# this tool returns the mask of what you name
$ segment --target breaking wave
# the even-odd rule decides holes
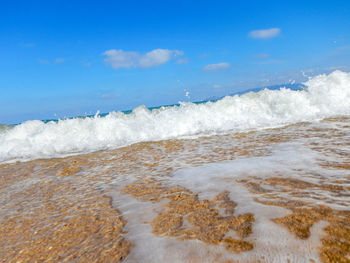
[[[311,121],[334,115],[345,115],[350,114],[350,73],[335,71],[328,75],[323,74],[312,78],[303,84],[307,88],[300,90],[294,90],[283,88],[276,90],[270,90],[266,89],[258,92],[250,92],[242,95],[228,96],[214,102],[209,101],[201,104],[187,103],[150,110],[143,106],[136,107],[129,115],[122,112],[111,112],[104,117],[97,116],[84,118],[65,119],[57,121],[45,122],[37,120],[26,121],[9,129],[0,129],[0,162],[10,162],[18,160],[26,160],[38,158],[45,158],[90,152],[98,150],[115,148],[138,142],[168,139],[190,136],[196,136],[272,127],[304,121]]]

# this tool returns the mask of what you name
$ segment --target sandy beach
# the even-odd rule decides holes
[[[0,249],[0,257],[3,262],[285,262],[349,262],[350,256],[350,118],[345,115],[312,122],[304,122],[276,128],[188,139],[138,143],[117,149],[61,158],[44,159],[0,165]]]

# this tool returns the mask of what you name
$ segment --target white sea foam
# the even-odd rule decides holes
[[[110,195],[113,199],[113,204],[121,213],[126,222],[126,239],[133,243],[133,247],[125,262],[213,262],[254,262],[321,262],[319,255],[320,239],[324,234],[323,229],[327,226],[327,222],[321,221],[313,225],[310,230],[311,235],[307,240],[301,240],[297,238],[285,228],[278,224],[274,223],[271,219],[284,217],[292,212],[284,207],[263,205],[253,200],[257,196],[250,192],[239,181],[250,176],[256,176],[260,178],[270,178],[278,175],[285,178],[301,178],[294,170],[324,173],[324,169],[315,164],[323,154],[311,150],[299,142],[283,143],[273,146],[269,155],[258,157],[243,157],[235,160],[218,163],[210,163],[202,166],[182,168],[172,173],[170,177],[162,177],[162,184],[166,186],[182,186],[198,194],[200,199],[212,199],[224,190],[229,191],[231,199],[238,204],[234,211],[236,216],[247,213],[253,213],[255,218],[253,226],[253,233],[243,240],[254,243],[254,250],[237,254],[227,251],[223,245],[209,245],[197,240],[181,240],[181,238],[156,235],[152,232],[152,222],[159,213],[166,211],[169,200],[165,199],[160,202],[142,202],[127,194],[121,194],[120,189],[132,183],[136,178],[131,175],[118,175],[113,183],[108,187]],[[303,176],[301,180],[318,183],[315,178]],[[235,235],[234,231],[227,233],[226,237]],[[334,174],[339,176],[338,171],[333,171]],[[348,201],[347,197],[343,197],[343,201]],[[333,199],[330,195],[327,199]]]
[[[286,209],[276,206],[269,206],[258,203],[254,200],[255,195],[250,192],[242,185],[236,182],[242,179],[246,179],[250,176],[256,176],[260,178],[267,178],[279,175],[289,178],[300,177],[295,171],[295,169],[315,171],[323,173],[323,169],[316,166],[315,163],[322,154],[313,151],[302,145],[302,143],[295,142],[293,143],[284,143],[273,147],[271,154],[267,156],[248,158],[242,158],[221,163],[210,163],[200,167],[183,168],[174,172],[170,182],[171,184],[178,185],[185,187],[196,193],[199,193],[199,197],[205,199],[211,199],[221,192],[225,190],[230,192],[230,197],[238,204],[235,210],[237,215],[247,213],[253,213],[256,219],[253,226],[253,234],[245,240],[254,243],[254,249],[250,251],[233,255],[233,259],[238,262],[320,262],[318,249],[321,244],[320,238],[323,234],[323,229],[328,223],[324,221],[320,221],[311,228],[311,236],[306,240],[300,240],[291,234],[288,230],[277,224],[272,222],[271,219],[284,217],[291,212]],[[311,178],[303,177],[302,180],[313,182]]]
[[[328,75],[319,75],[304,83],[307,88],[303,90],[295,91],[289,89],[271,90],[264,90],[256,93],[252,92],[246,94],[226,97],[216,102],[209,102],[201,104],[183,103],[179,106],[164,107],[150,111],[145,106],[136,107],[131,114],[125,114],[121,112],[111,112],[105,117],[78,118],[46,123],[36,120],[28,121],[9,130],[0,132],[0,162],[7,162],[66,155],[119,147],[142,141],[149,141],[208,134],[222,133],[241,130],[264,128],[302,121],[310,121],[333,115],[350,114],[350,73],[336,71]]]

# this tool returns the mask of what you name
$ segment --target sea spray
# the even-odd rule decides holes
[[[270,90],[266,89],[258,92],[250,92],[242,95],[228,96],[217,101],[198,104],[186,102],[173,106],[162,107],[150,110],[143,106],[136,107],[129,115],[122,112],[112,112],[104,117],[97,116],[84,118],[77,118],[46,122],[36,120],[28,121],[9,129],[0,131],[0,162],[7,162],[28,160],[38,158],[45,158],[90,152],[103,149],[111,149],[143,141],[149,141],[232,132],[251,129],[268,128],[303,121],[311,121],[334,115],[350,115],[350,73],[335,71],[328,75],[319,75],[310,79],[304,84],[306,88],[302,90],[293,90],[285,88],[278,90]]]

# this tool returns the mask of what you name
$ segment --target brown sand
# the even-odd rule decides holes
[[[169,203],[164,206],[165,210],[156,217],[152,222],[153,232],[158,235],[165,235],[179,238],[183,240],[196,239],[206,243],[216,245],[225,242],[225,245],[228,250],[236,253],[253,249],[253,244],[240,240],[236,240],[231,238],[225,239],[225,235],[231,230],[235,231],[242,240],[252,233],[252,225],[255,217],[251,214],[245,214],[233,216],[236,205],[229,197],[227,191],[221,193],[212,200],[200,200],[197,194],[193,193],[186,189],[174,187],[175,188],[164,187],[159,183],[152,181],[144,181],[132,184],[125,187],[122,192],[127,193],[143,201],[159,201],[163,199],[169,199]],[[185,219],[190,224],[190,228],[184,225]],[[224,215],[219,212],[218,208],[224,209]]]
[[[132,245],[124,238],[125,234],[123,230],[125,223],[118,210],[112,208],[110,197],[89,190],[79,189],[79,185],[75,185],[73,181],[49,180],[35,181],[29,186],[17,191],[13,191],[8,194],[8,202],[4,205],[8,213],[1,218],[0,225],[0,257],[3,262],[120,262],[126,257]],[[67,176],[69,172],[76,172],[76,170],[64,168],[64,175],[61,171],[57,174]]]
[[[289,209],[291,214],[281,218],[274,218],[273,222],[284,227],[296,237],[304,240],[309,238],[311,226],[322,220],[330,224],[324,228],[325,235],[321,237],[320,257],[323,262],[350,262],[350,212],[343,209],[331,209],[331,205],[350,206],[347,202],[350,188],[350,176],[349,172],[350,156],[345,147],[349,147],[350,117],[327,118],[315,126],[309,123],[298,123],[281,128],[226,135],[207,137],[191,140],[175,140],[140,143],[112,151],[102,151],[90,154],[59,159],[39,160],[22,163],[0,165],[0,258],[5,262],[118,262],[124,260],[133,247],[126,237],[125,227],[127,223],[119,210],[111,206],[111,201],[103,187],[110,184],[125,174],[138,180],[122,189],[122,194],[128,194],[144,202],[166,202],[162,210],[151,222],[154,235],[171,237],[177,240],[199,240],[206,244],[221,245],[234,254],[254,250],[254,244],[245,240],[252,232],[256,215],[250,213],[235,215],[236,202],[230,199],[228,192],[222,192],[211,200],[200,199],[197,194],[184,187],[168,186],[163,178],[180,168],[230,160],[242,157],[256,157],[269,155],[271,146],[296,140],[305,140],[305,146],[335,160],[325,158],[318,160],[319,168],[339,172],[339,177],[330,179],[320,174],[296,170],[294,177],[271,175],[266,178],[254,177],[254,171],[245,178],[236,181],[250,191],[257,202],[271,206],[279,206]],[[317,205],[318,200],[330,205]],[[235,232],[235,237],[230,236],[231,231]]]

